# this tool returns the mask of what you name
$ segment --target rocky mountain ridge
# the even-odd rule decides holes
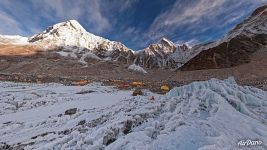
[[[267,42],[267,6],[262,6],[255,10],[250,17],[238,25],[232,30],[222,39],[215,42],[211,42],[207,44],[203,44],[189,48],[186,44],[178,45],[166,38],[164,38],[142,50],[135,52],[120,42],[112,41],[88,32],[75,20],[71,20],[53,25],[49,27],[44,31],[29,38],[18,36],[0,36],[0,44],[32,45],[36,45],[45,50],[54,51],[64,57],[70,57],[87,66],[92,62],[101,61],[111,61],[129,65],[134,64],[141,67],[153,69],[153,68],[174,69],[189,70],[212,69],[227,68],[240,65],[251,61],[251,55],[259,49],[265,46]]]
[[[239,24],[232,30],[222,39],[218,41],[209,44],[205,46],[206,48],[202,50],[197,56],[193,58],[184,65],[180,70],[192,70],[211,69],[228,68],[244,64],[250,62],[253,54],[259,50],[265,47],[267,43],[267,5],[260,7],[253,12],[246,20]]]
[[[159,42],[150,45],[146,48],[142,50],[135,52],[121,43],[120,42],[112,41],[88,32],[75,20],[68,20],[68,21],[56,24],[47,28],[46,30],[29,38],[17,36],[1,36],[0,39],[3,43],[8,44],[20,43],[25,45],[30,44],[37,45],[41,47],[46,50],[54,50],[62,56],[67,57],[71,57],[76,59],[87,66],[89,62],[102,61],[117,61],[126,64],[135,64],[139,66],[150,68],[177,68],[184,63],[189,53],[189,48],[185,45],[176,45],[171,41],[166,38],[162,38]]]
[[[159,42],[150,45],[146,48],[145,49],[138,52],[137,58],[136,58],[134,63],[149,68],[165,68],[172,69],[179,68],[182,64],[186,62],[187,55],[188,55],[190,51],[189,47],[184,44],[185,45],[177,45],[175,44],[171,41],[166,38],[162,38]]]

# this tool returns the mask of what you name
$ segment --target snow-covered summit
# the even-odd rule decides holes
[[[145,49],[144,48],[145,53],[147,53],[149,55],[155,55],[153,56],[158,55],[155,53],[157,53],[162,56],[166,55],[170,53],[173,53],[176,48],[176,46],[173,42],[168,39],[163,37],[164,38],[160,39],[157,43],[149,45],[150,46]]]
[[[176,47],[176,45],[170,40],[164,37],[159,41],[156,43],[162,45],[164,46],[167,47]]]
[[[109,40],[93,34],[88,32],[75,20],[70,20],[68,21],[56,24],[47,28],[46,30],[39,34],[32,36],[29,40],[30,42],[35,43],[39,43],[50,46],[74,46],[82,48],[86,48],[90,50],[92,50],[97,49],[100,45],[102,49],[109,50],[109,51],[114,50],[115,47],[121,47],[121,50],[128,50],[128,48],[122,44],[118,42],[112,41]]]
[[[70,30],[73,29],[78,30],[76,31],[86,32],[86,30],[82,27],[78,21],[74,20],[68,20],[68,21],[60,23],[58,23],[54,25],[49,28],[48,28],[46,32],[49,32],[53,30],[53,29],[57,29],[65,27],[65,28]]]
[[[29,42],[40,45],[45,48],[48,49],[60,48],[61,49],[58,53],[63,56],[70,56],[79,59],[79,62],[86,64],[89,59],[100,60],[112,60],[119,61],[121,60],[128,63],[129,60],[133,54],[132,50],[128,48],[120,42],[112,41],[88,32],[75,20],[70,20],[65,22],[59,23],[49,27],[41,33],[33,36],[29,39]]]
[[[192,58],[191,55],[191,50],[186,44],[178,45],[177,45],[170,40],[164,37],[154,44],[149,45],[148,47],[138,52],[138,56],[135,62],[137,64],[142,65],[146,67],[152,68],[156,67],[163,68],[171,68],[175,69],[178,68],[189,59]]]
[[[74,46],[92,49],[93,48],[95,47],[97,42],[102,41],[100,42],[104,41],[104,39],[100,37],[94,35],[86,31],[77,21],[73,20],[68,21],[56,24],[47,28],[46,30],[39,34],[32,36],[29,40],[30,42],[35,43],[42,44],[50,46]]]

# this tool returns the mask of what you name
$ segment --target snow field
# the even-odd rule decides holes
[[[110,150],[123,149],[166,149],[170,150],[177,149],[199,149],[203,150],[212,149],[266,149],[267,135],[267,92],[252,87],[238,86],[232,78],[225,80],[221,80],[213,79],[208,81],[196,82],[183,86],[175,88],[165,95],[158,95],[145,90],[143,96],[131,97],[131,91],[120,91],[111,87],[102,86],[98,83],[91,84],[84,86],[65,86],[58,84],[27,84],[4,82],[0,83],[1,99],[0,130],[1,142],[16,148],[21,147],[28,149],[106,149]],[[257,139],[263,141],[263,145],[247,147],[238,147],[237,142],[246,139]],[[7,103],[11,101],[20,102],[23,97],[26,103],[15,109]],[[77,112],[72,115],[65,115],[64,111],[71,108],[77,108]],[[28,102],[47,101],[47,103],[40,103],[38,106]],[[151,95],[156,96],[154,101],[148,100]]]

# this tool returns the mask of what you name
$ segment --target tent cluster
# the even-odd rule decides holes
[[[78,86],[82,86],[90,83],[90,81],[88,80],[79,80],[71,82],[71,85]]]
[[[163,94],[171,90],[171,86],[167,85],[157,85],[147,84],[143,82],[139,81],[127,82],[120,81],[118,82],[113,82],[118,88],[122,90],[126,90],[135,89],[132,94],[133,96],[142,95],[144,94],[141,91],[141,89],[152,89],[152,91],[157,91],[157,93]]]
[[[141,88],[146,86],[146,84],[144,83],[139,81],[135,81],[133,82],[123,82],[117,83],[117,87],[120,89],[127,89],[138,88],[136,87]]]

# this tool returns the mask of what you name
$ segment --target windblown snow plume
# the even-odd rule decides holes
[[[221,80],[213,79],[208,81],[198,82],[175,88],[165,95],[158,95],[145,90],[144,95],[135,97],[131,96],[131,91],[120,91],[111,87],[106,87],[99,84],[92,84],[84,86],[65,86],[58,84],[18,84],[6,82],[0,84],[0,106],[1,110],[0,121],[0,147],[10,147],[16,149],[22,148],[27,149],[105,149],[109,150],[126,149],[165,149],[169,150],[186,149],[199,149],[203,150],[212,149],[246,149],[265,150],[267,141],[267,92],[251,87],[245,87],[237,85],[233,79]],[[246,139],[262,141],[263,145],[246,147],[237,145],[240,140],[246,140]],[[149,96],[154,96],[156,100],[149,100]]]

